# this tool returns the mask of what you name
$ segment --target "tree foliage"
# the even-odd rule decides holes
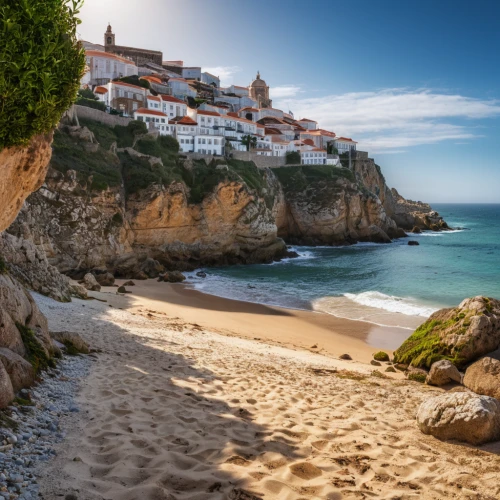
[[[34,135],[48,132],[57,125],[62,115],[75,100],[85,63],[84,51],[77,39],[76,29],[80,22],[76,17],[83,0],[22,0],[10,1],[0,0],[0,148],[27,144]]]
[[[257,139],[255,136],[249,135],[244,135],[241,140],[242,144],[246,146],[248,152],[251,149],[256,147],[257,143]]]
[[[301,156],[299,152],[295,151],[291,152],[286,153],[286,164],[289,165],[297,165],[301,164]]]

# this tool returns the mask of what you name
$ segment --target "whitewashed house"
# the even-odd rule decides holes
[[[298,120],[299,125],[308,130],[316,130],[317,128],[317,123],[316,121],[305,118]]]
[[[109,53],[95,50],[87,50],[85,53],[86,63],[90,72],[89,85],[99,85],[103,86],[113,79],[129,76],[138,75],[138,69],[134,62],[126,58]]]
[[[134,119],[136,120],[145,122],[148,126],[149,129],[152,126],[159,130],[161,135],[168,135],[168,131],[164,128],[168,125],[168,116],[160,111],[146,108],[140,108],[134,112]]]
[[[299,154],[301,154],[301,163],[307,165],[322,165],[326,164],[327,158],[327,151],[317,148],[315,148],[309,151],[303,151]]]
[[[158,97],[160,97],[162,102],[162,106],[161,111],[168,115],[170,119],[177,117],[182,117],[187,115],[187,110],[188,106],[184,101],[172,96],[162,94]]]
[[[196,97],[197,93],[190,87],[188,81],[185,79],[180,77],[178,78],[170,78],[168,81],[168,86],[170,89],[173,96],[181,99],[187,96]]]
[[[352,140],[351,138],[340,137],[336,137],[334,140],[334,146],[338,151],[339,154],[347,153],[347,152],[356,150],[356,146],[357,142]]]

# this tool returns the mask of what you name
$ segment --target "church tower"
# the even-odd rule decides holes
[[[115,44],[115,35],[112,31],[112,28],[110,24],[108,24],[107,30],[104,35],[104,45],[105,47],[110,46],[114,46]]]
[[[269,87],[264,80],[261,79],[260,72],[258,72],[255,80],[250,84],[249,89],[249,94],[252,99],[256,101],[259,108],[268,108],[272,107],[272,101],[269,97]]]

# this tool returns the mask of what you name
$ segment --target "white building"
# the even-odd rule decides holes
[[[179,77],[180,78],[170,78],[168,81],[168,85],[171,90],[171,94],[175,97],[180,99],[189,96],[194,98],[197,94],[196,91],[192,90],[187,80],[183,78]]]
[[[308,130],[316,130],[317,128],[317,123],[316,121],[305,118],[298,120],[299,125]]]
[[[160,131],[160,135],[173,135],[168,133],[168,131],[165,127],[168,126],[168,116],[160,111],[151,109],[144,108],[140,108],[134,112],[134,119],[136,120],[145,122],[149,129],[149,124],[151,124]]]
[[[233,85],[232,85],[228,87],[227,88],[225,92],[229,94],[234,94],[239,97],[249,97],[249,91],[248,87],[244,87]]]
[[[106,94],[107,100],[107,105],[114,109],[122,112],[124,116],[132,116],[136,110],[146,105],[146,99],[149,93],[149,92],[146,88],[119,81],[112,81],[107,84],[108,93]]]
[[[303,151],[299,154],[301,154],[301,163],[306,165],[310,164],[317,165],[321,165],[326,164],[327,160],[327,151],[317,148],[315,148],[309,151]]]
[[[220,78],[207,72],[203,72],[201,75],[201,82],[206,84],[215,86],[217,89],[220,88]]]
[[[351,138],[339,137],[338,137],[334,139],[334,146],[338,151],[339,154],[341,154],[349,152],[349,150],[354,151],[356,150],[356,146],[357,142],[352,140]]]
[[[167,95],[162,94],[163,95],[158,96],[162,99],[162,106],[161,111],[168,115],[170,120],[176,117],[183,117],[187,115],[187,105],[184,101],[174,97]]]
[[[85,54],[86,59],[86,63],[90,71],[90,85],[105,85],[113,79],[127,76],[138,75],[138,69],[134,62],[128,59],[109,53],[93,50],[87,50]]]
[[[182,69],[182,78],[194,80],[201,81],[202,76],[201,67],[188,67],[184,66]]]

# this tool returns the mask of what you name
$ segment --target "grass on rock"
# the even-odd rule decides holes
[[[36,374],[50,367],[55,367],[55,361],[48,356],[36,337],[36,336],[32,329],[20,323],[15,323],[20,333],[26,352],[25,357],[32,365]]]

